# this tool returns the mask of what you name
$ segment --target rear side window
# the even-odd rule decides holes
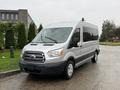
[[[98,30],[94,28],[88,27],[83,27],[83,41],[85,42],[94,40],[98,40]]]

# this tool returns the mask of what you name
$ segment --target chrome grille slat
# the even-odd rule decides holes
[[[36,62],[43,63],[45,61],[45,57],[43,52],[31,51],[25,51],[23,55],[23,59],[26,61],[31,62]]]

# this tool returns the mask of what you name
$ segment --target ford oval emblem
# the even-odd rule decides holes
[[[35,59],[36,57],[37,56],[33,54],[32,56],[31,54],[31,58]]]

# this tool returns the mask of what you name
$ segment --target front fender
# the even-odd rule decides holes
[[[64,57],[65,62],[66,61],[71,57],[75,58],[75,54],[72,52],[68,52]]]

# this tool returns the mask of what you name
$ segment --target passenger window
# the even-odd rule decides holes
[[[85,42],[94,40],[98,40],[98,30],[94,28],[88,27],[83,27],[83,41]]]
[[[76,28],[78,29],[75,29],[74,33],[71,39],[69,46],[69,48],[75,47],[79,47],[77,45],[78,42],[80,42],[80,28]]]

